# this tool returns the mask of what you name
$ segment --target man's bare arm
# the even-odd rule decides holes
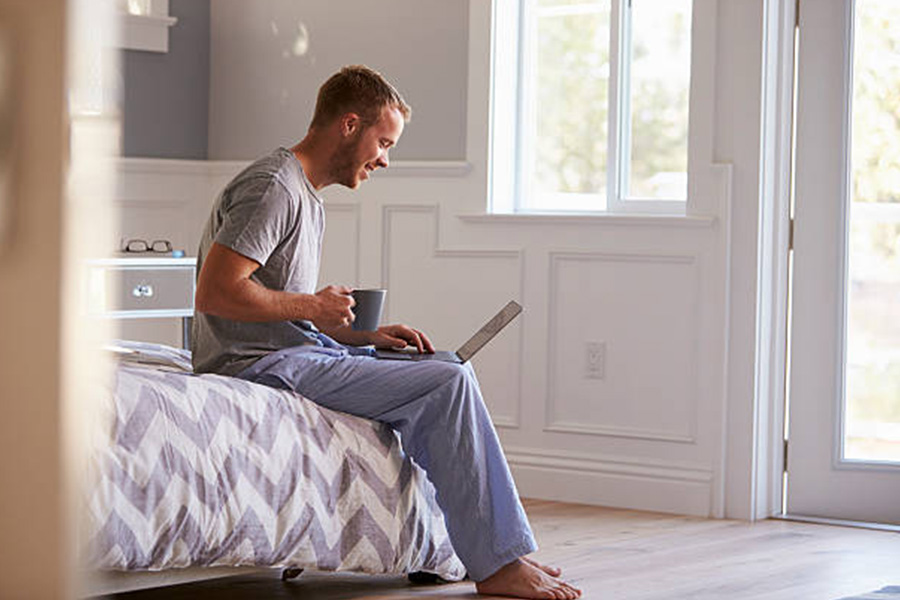
[[[199,275],[195,299],[196,309],[200,312],[234,320],[260,322],[290,320],[309,320],[324,329],[348,325],[353,320],[351,289],[340,286],[329,286],[315,294],[299,294],[268,289],[249,277],[261,266],[256,262],[218,243],[214,243],[205,258]]]

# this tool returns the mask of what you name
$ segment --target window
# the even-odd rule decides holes
[[[690,59],[691,0],[496,0],[494,20],[494,71],[492,102],[491,192],[493,212],[582,212],[591,211],[684,213],[686,203],[688,110]]]

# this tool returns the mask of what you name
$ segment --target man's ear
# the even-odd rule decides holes
[[[340,132],[343,137],[350,137],[356,134],[361,129],[362,121],[359,115],[350,111],[341,116],[340,121]]]

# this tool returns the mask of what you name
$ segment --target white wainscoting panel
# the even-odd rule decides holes
[[[320,267],[318,290],[327,285],[347,285],[355,287],[360,286],[360,205],[355,203],[338,203],[325,201],[326,227]]]
[[[698,395],[696,333],[699,327],[698,276],[693,256],[551,252],[550,272],[548,386],[546,431],[612,436],[671,442],[694,443]],[[587,377],[587,343],[600,344],[605,350],[599,378]]]
[[[117,237],[128,239],[169,239],[175,249],[185,250],[187,256],[195,256],[201,231],[217,191],[211,187],[209,166],[206,161],[124,158],[118,160],[116,204],[121,216]]]
[[[522,253],[517,250],[487,250],[474,249],[456,250],[439,247],[438,207],[417,205],[384,205],[383,210],[383,284],[387,289],[386,320],[405,322],[425,330],[440,350],[455,350],[510,300],[522,300]],[[522,330],[525,314],[511,324],[474,357],[472,362],[478,375],[484,397],[497,426],[514,428],[519,426],[519,408],[522,352]]]

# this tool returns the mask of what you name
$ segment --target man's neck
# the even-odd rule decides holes
[[[329,180],[328,170],[329,158],[334,150],[327,147],[324,141],[309,132],[306,137],[290,149],[301,164],[304,173],[312,186],[318,191],[334,182]]]

